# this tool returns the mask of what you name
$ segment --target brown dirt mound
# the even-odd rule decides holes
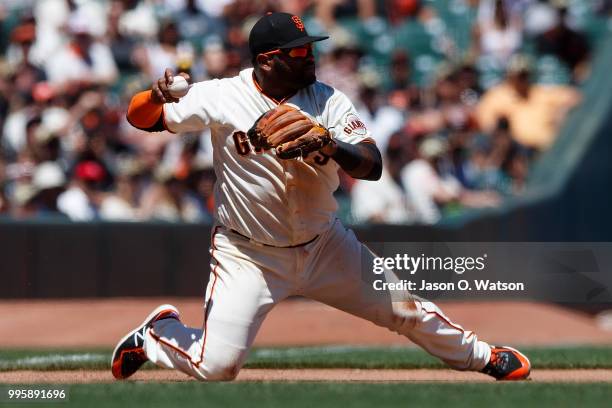
[[[431,382],[470,382],[489,383],[496,381],[490,377],[476,372],[463,372],[441,369],[434,370],[428,369],[386,370],[373,369],[369,370],[355,369],[243,369],[235,381],[242,382],[267,381],[283,382],[288,381],[364,382],[410,382],[414,381]],[[42,383],[65,384],[98,383],[107,383],[115,381],[109,371],[82,371],[16,371],[0,373],[0,383],[11,384],[27,384]],[[531,375],[531,381],[538,382],[561,383],[576,383],[599,382],[612,383],[612,369],[577,369],[575,370],[534,370]],[[173,382],[196,381],[177,371],[165,370],[144,370],[135,374],[129,381],[142,382]]]

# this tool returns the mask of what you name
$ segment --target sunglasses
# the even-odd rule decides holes
[[[285,54],[293,58],[304,58],[308,56],[312,51],[312,44],[307,44],[302,46],[296,47],[286,50],[277,49],[261,54],[266,56],[270,55]]]

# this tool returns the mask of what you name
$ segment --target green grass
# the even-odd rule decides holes
[[[392,369],[405,368],[443,368],[443,364],[419,349],[394,347],[377,348],[367,347],[330,346],[326,347],[282,348],[261,348],[253,350],[245,367],[254,368],[386,368]],[[110,349],[82,350],[0,350],[0,372],[19,369],[42,370],[109,369]],[[531,360],[534,368],[612,368],[612,347],[551,347],[547,348],[521,348]]]
[[[119,382],[104,384],[79,384],[54,386],[68,391],[68,401],[48,404],[39,402],[10,404],[21,407],[61,406],[80,407],[148,407],[179,408],[196,406],[211,407],[280,407],[284,408],[367,407],[545,407],[608,407],[612,398],[612,385],[600,383],[566,384],[527,382],[517,383],[433,383],[427,382],[393,383],[261,382],[247,383],[200,383],[194,382]],[[267,368],[339,367],[354,368],[442,368],[442,364],[419,349],[386,347],[339,347],[267,348],[254,349],[246,367]],[[0,350],[0,370],[109,369],[110,350],[104,349],[84,350]],[[560,348],[522,348],[528,355],[536,368],[612,368],[612,347],[564,347]],[[0,394],[0,407],[7,406],[7,398]],[[7,387],[18,387],[11,385],[0,385],[0,393],[5,394]]]
[[[524,383],[508,384],[396,383],[379,384],[351,383],[191,383],[121,383],[56,386],[67,390],[69,400],[63,403],[43,404],[38,402],[28,405],[33,407],[49,406],[100,407],[160,407],[164,408],[205,407],[229,407],[304,408],[347,407],[353,408],[366,407],[487,407],[609,407],[612,399],[612,387],[606,384],[552,384]],[[24,407],[29,406],[20,402],[14,406]]]

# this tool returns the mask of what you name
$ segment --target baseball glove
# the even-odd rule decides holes
[[[268,149],[275,148],[278,158],[285,159],[290,159],[298,157],[306,157],[309,153],[317,151],[331,142],[331,138],[328,130],[308,117],[297,109],[288,105],[280,105],[275,108],[263,114],[255,123],[247,133],[251,143],[255,148]]]

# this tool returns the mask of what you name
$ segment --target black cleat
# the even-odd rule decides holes
[[[120,340],[113,352],[111,363],[113,376],[117,379],[126,379],[135,373],[148,359],[143,348],[146,331],[154,322],[164,319],[170,318],[179,319],[179,312],[174,306],[166,304],[157,307],[144,321],[141,325],[129,333]]]
[[[527,357],[514,348],[508,347],[499,347],[491,346],[491,358],[489,362],[482,371],[484,373],[492,376],[498,380],[523,380],[528,378],[530,373],[531,365]]]

